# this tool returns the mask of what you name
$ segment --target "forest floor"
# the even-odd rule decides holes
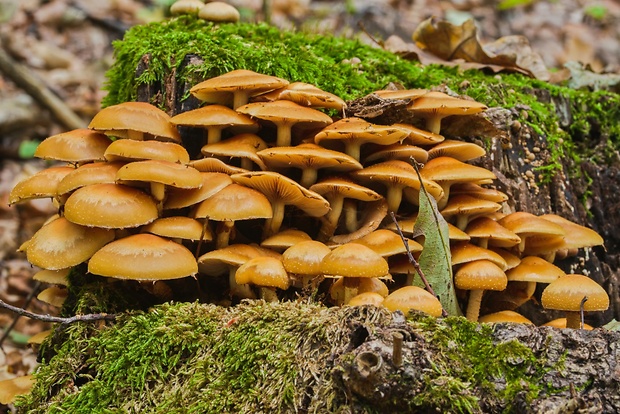
[[[43,162],[31,159],[34,145],[47,137],[81,125],[85,126],[98,110],[104,94],[105,74],[113,60],[112,41],[122,38],[124,32],[131,26],[164,18],[167,1],[118,0],[106,2],[90,0],[0,0],[0,51],[25,72],[33,74],[43,82],[77,118],[72,125],[60,121],[49,106],[42,105],[34,94],[12,80],[5,66],[0,72],[0,299],[21,308],[38,288],[31,278],[35,270],[16,249],[29,238],[55,210],[50,201],[40,200],[8,207],[8,194],[16,182],[46,166]],[[620,4],[613,0],[590,1],[586,0],[548,1],[524,0],[462,0],[450,2],[431,0],[353,0],[349,1],[273,0],[270,21],[280,27],[358,37],[364,42],[374,44],[395,34],[408,43],[419,23],[433,16],[458,24],[469,18],[475,19],[481,44],[509,35],[524,35],[533,49],[540,54],[550,72],[560,71],[568,62],[576,61],[599,73],[620,74]],[[35,354],[26,346],[27,338],[47,327],[41,322],[20,318],[0,346],[0,380],[26,374],[36,366]],[[230,2],[239,8],[245,21],[264,21],[260,0],[236,0]],[[26,308],[37,313],[55,313],[53,308],[34,299]],[[15,315],[2,310],[0,314],[0,329],[7,332]]]

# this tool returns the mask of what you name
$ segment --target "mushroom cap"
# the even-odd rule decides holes
[[[417,116],[424,116],[428,114],[435,114],[444,116],[455,115],[467,115],[479,113],[487,109],[486,105],[472,100],[456,98],[441,92],[431,91],[413,100],[406,108],[412,112]]]
[[[22,376],[3,380],[0,381],[0,404],[10,404],[14,402],[16,396],[29,393],[34,385],[35,381],[34,377],[31,375]]]
[[[333,94],[322,90],[314,85],[302,82],[294,82],[284,87],[255,97],[255,101],[264,101],[287,100],[292,101],[303,106],[327,108],[339,110],[343,110],[346,106],[345,101]]]
[[[287,229],[279,232],[265,239],[259,244],[263,247],[274,250],[279,251],[283,251],[299,243],[305,241],[309,241],[313,239],[305,232],[300,230],[294,229]]]
[[[476,144],[459,140],[454,140],[448,139],[436,145],[428,151],[428,158],[431,159],[441,156],[447,156],[458,160],[464,162],[484,156],[486,153],[485,149]]]
[[[104,154],[106,161],[127,161],[160,160],[187,165],[189,162],[189,155],[187,151],[183,146],[173,142],[166,142],[150,140],[151,141],[139,141],[128,139],[117,139],[108,146]]]
[[[533,236],[564,236],[565,232],[564,228],[560,225],[526,212],[516,212],[509,214],[498,221],[499,224],[522,237]]]
[[[386,90],[381,90],[375,91],[372,93],[384,99],[399,100],[412,100],[424,95],[429,92],[429,89],[416,88],[414,89],[408,89]]]
[[[226,140],[206,145],[201,148],[201,153],[206,156],[237,158],[243,158],[248,159],[258,165],[261,170],[268,170],[259,153],[267,148],[267,144],[257,135],[250,133],[243,133],[235,136]]]
[[[401,230],[405,235],[409,235],[413,236],[413,231],[417,217],[417,213],[410,217],[398,220],[398,225]],[[470,239],[469,235],[450,223],[447,223],[449,232],[449,241],[469,241]],[[388,230],[397,231],[396,225],[392,221],[385,226]],[[416,237],[420,235],[415,235]]]
[[[364,163],[368,163],[376,161],[391,160],[397,160],[408,161],[412,158],[416,161],[423,164],[427,162],[428,158],[428,151],[414,145],[409,145],[398,143],[386,146],[379,147],[364,159]]]
[[[405,138],[406,142],[413,145],[433,145],[437,144],[441,142],[445,139],[442,135],[421,129],[409,124],[397,123],[393,125],[403,129],[404,129],[409,133]]]
[[[50,329],[48,330],[41,331],[33,335],[28,339],[27,343],[30,345],[41,345],[46,338],[50,336],[54,329]]]
[[[196,260],[191,252],[179,243],[148,233],[140,233],[116,240],[103,247],[92,256],[88,264],[88,271],[93,274],[120,279],[126,279],[146,281],[177,279],[196,274],[198,270]]]
[[[511,269],[519,265],[521,260],[520,257],[502,248],[490,247],[489,249],[503,258],[507,265],[506,270]]]
[[[208,157],[204,158],[190,161],[189,165],[195,168],[201,172],[206,172],[223,173],[229,175],[241,173],[249,172],[247,169],[231,166],[216,158]]]
[[[372,249],[358,243],[346,243],[333,250],[323,258],[321,266],[321,273],[327,275],[347,277],[372,278],[389,276],[389,267],[387,261]]]
[[[341,195],[345,198],[349,198],[364,201],[376,201],[384,198],[380,194],[366,187],[360,185],[345,177],[331,177],[322,180],[310,187],[310,190],[319,194],[329,200],[336,195]]]
[[[193,14],[191,13],[197,14],[199,11],[205,4],[202,0],[176,0],[170,7],[169,11],[172,16],[176,16],[186,14]]]
[[[66,286],[68,285],[68,281],[67,277],[70,271],[71,271],[71,267],[57,270],[44,269],[39,271],[33,275],[33,280],[39,281],[39,282],[52,284]]]
[[[456,183],[451,187],[450,194],[455,195],[464,194],[472,196],[481,199],[492,201],[497,203],[501,203],[508,200],[508,196],[504,193],[498,190],[490,188],[485,188],[478,184],[469,182],[463,183]]]
[[[423,178],[440,183],[447,182],[451,183],[474,182],[482,180],[492,180],[496,178],[495,174],[484,168],[471,165],[460,161],[451,157],[440,156],[429,160],[420,171]]]
[[[96,114],[91,121],[88,128],[121,138],[127,138],[127,131],[131,131],[153,135],[155,139],[165,141],[181,142],[180,136],[177,130],[170,122],[170,116],[158,108],[148,103],[142,102],[125,102],[119,104],[110,106],[103,109]]]
[[[516,312],[509,310],[503,310],[480,317],[478,321],[482,323],[520,323],[524,324],[533,325],[534,324],[530,320]]]
[[[559,277],[548,285],[544,290],[541,297],[541,301],[544,308],[558,310],[575,312],[580,310],[581,302],[584,297],[588,297],[583,306],[584,311],[603,311],[608,309],[609,305],[609,298],[605,290],[596,282],[586,276],[574,274],[568,274]]]
[[[187,189],[175,188],[171,188],[164,203],[164,209],[175,209],[187,207],[199,203],[215,194],[227,186],[232,184],[233,182],[229,175],[218,172],[201,172],[202,185],[198,188]]]
[[[206,4],[199,10],[198,16],[202,19],[214,22],[237,22],[240,18],[240,13],[235,7],[227,3],[218,1],[214,1]]]
[[[71,222],[63,216],[43,226],[33,236],[28,243],[26,249],[27,258],[30,263],[43,269],[56,270],[66,269],[86,261],[99,249],[114,239],[114,232],[106,229],[85,227]]]
[[[384,297],[378,293],[374,292],[364,292],[358,294],[349,300],[346,306],[354,306],[373,305],[378,307],[382,306],[383,300],[384,302]]]
[[[566,273],[556,266],[541,258],[534,256],[528,256],[521,259],[520,264],[506,272],[509,281],[518,281],[544,283],[551,283]]]
[[[267,218],[271,218],[273,214],[271,203],[262,193],[253,189],[238,184],[232,183],[198,204],[194,216],[196,218],[206,218],[217,221],[231,221],[255,219]]]
[[[188,189],[202,187],[203,178],[200,172],[193,167],[162,160],[146,160],[129,163],[120,168],[117,174],[117,180],[124,181],[135,181],[160,183],[166,185],[174,187]]]
[[[105,183],[89,185],[80,188],[70,195],[65,204],[64,214],[68,221],[85,226],[111,229],[132,228],[147,224],[158,218],[158,213],[156,203],[150,196],[135,188],[119,184],[110,184]]]
[[[220,275],[228,272],[230,266],[237,267],[248,261],[249,259],[267,255],[264,250],[260,250],[255,246],[244,244],[233,244],[220,249],[209,251],[198,258],[198,264],[200,273],[212,276]]]
[[[566,328],[567,322],[567,318],[557,318],[539,326],[545,326],[557,328]],[[590,325],[584,323],[583,325],[583,329],[586,330],[593,330],[594,328]]]
[[[51,136],[47,138],[39,144],[34,154],[35,157],[50,160],[55,160],[67,162],[75,162],[104,161],[103,154],[112,141],[104,134],[87,129],[76,129],[67,132]]]
[[[507,278],[503,270],[491,261],[482,259],[469,262],[462,265],[456,272],[454,278],[455,285],[458,289],[469,290],[494,290],[499,291],[504,290],[507,286]]]
[[[297,104],[294,102],[286,100],[280,100],[271,102],[257,102],[244,105],[236,109],[238,112],[263,120],[270,121],[277,125],[278,123],[299,124],[303,124],[320,128],[332,124],[333,121],[331,117],[321,111]]]
[[[70,173],[76,170],[74,168],[63,165],[58,167],[52,167],[42,170],[27,178],[17,183],[9,193],[9,204],[14,204],[38,198],[56,197],[58,194],[58,186],[62,179]]]
[[[545,214],[538,217],[562,226],[565,230],[564,241],[564,246],[561,248],[569,249],[590,247],[604,244],[604,240],[596,231],[580,225],[555,214]]]
[[[64,303],[68,296],[68,292],[67,288],[63,287],[56,286],[52,286],[43,290],[37,295],[37,299],[43,302],[58,308],[62,307]]]
[[[212,126],[223,127],[243,126],[249,128],[244,132],[257,131],[259,127],[258,123],[250,118],[249,116],[238,112],[226,106],[217,104],[213,104],[181,113],[171,118],[171,123],[175,125],[197,127],[208,127]]]
[[[329,210],[329,203],[321,196],[313,191],[306,189],[286,176],[270,171],[260,171],[232,175],[231,177],[234,182],[257,190],[262,193],[273,203],[278,200],[288,205],[293,205],[302,210],[311,217],[320,217],[326,214]]]
[[[233,102],[232,93],[236,91],[243,90],[247,91],[251,95],[255,95],[285,86],[290,83],[286,80],[272,76],[257,73],[252,71],[240,69],[228,72],[222,75],[208,79],[194,86],[190,89],[190,93],[200,100],[205,102],[223,104],[221,105],[231,106]]]
[[[505,228],[495,221],[486,217],[478,217],[467,224],[466,232],[471,238],[478,239],[483,238],[488,240],[488,244],[499,247],[510,247],[519,244],[521,240],[520,237],[513,232]]]
[[[331,249],[321,242],[313,240],[308,240],[296,244],[288,248],[282,255],[282,262],[286,271],[292,274],[305,275],[317,275],[321,273],[321,264],[324,257],[331,252]]]
[[[392,230],[386,229],[378,229],[367,235],[355,241],[355,242],[369,247],[383,257],[387,257],[397,254],[406,253],[407,250],[400,236]],[[423,246],[413,240],[407,240],[409,251],[414,252],[422,251]]]
[[[82,187],[94,184],[101,184],[106,183],[113,184],[116,180],[117,171],[125,164],[120,162],[96,162],[82,165],[75,169],[64,177],[57,186],[57,191],[58,195],[63,195]]]
[[[493,262],[503,270],[507,269],[507,264],[503,258],[498,254],[491,250],[480,247],[467,242],[459,243],[451,247],[451,261],[453,266],[479,260],[485,260]]]
[[[370,292],[378,294],[383,298],[387,297],[389,293],[388,287],[384,282],[377,278],[363,278],[358,280],[357,290],[358,294]],[[338,278],[332,285],[329,290],[330,297],[335,305],[340,305],[344,304],[345,291],[344,278]]]
[[[212,241],[212,235],[208,226],[205,226],[197,220],[183,216],[173,216],[169,217],[159,218],[152,222],[144,226],[140,230],[141,233],[149,233],[172,239],[197,240],[201,239],[207,241]]]
[[[238,284],[252,284],[257,286],[278,288],[284,290],[288,289],[290,285],[290,279],[280,259],[264,256],[250,259],[238,268],[235,274],[235,279]]]
[[[442,314],[442,306],[437,298],[422,288],[415,286],[406,286],[396,290],[387,296],[381,305],[393,312],[398,310],[406,314],[411,310],[417,310],[428,314],[435,317],[440,317]]]
[[[441,211],[441,215],[447,218],[453,216],[469,216],[490,213],[497,211],[501,209],[501,205],[491,201],[480,199],[467,195],[455,195],[449,197],[446,207]]]
[[[401,127],[372,124],[360,118],[352,117],[341,119],[322,129],[314,138],[315,143],[324,146],[329,145],[328,142],[353,141],[361,143],[366,143],[370,142],[382,145],[390,145],[403,140],[409,133]]]
[[[269,168],[280,168],[293,167],[305,169],[310,168],[316,169],[327,168],[337,171],[349,171],[361,169],[362,165],[355,159],[343,153],[327,149],[312,143],[306,143],[291,147],[274,147],[262,150],[257,153]]]

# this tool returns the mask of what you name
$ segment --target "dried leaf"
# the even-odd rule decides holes
[[[463,315],[458,306],[453,280],[448,229],[448,224],[438,210],[437,205],[433,197],[429,196],[423,184],[419,196],[419,212],[413,230],[414,237],[418,234],[423,234],[425,238],[424,243],[424,248],[419,258],[419,264],[429,284],[440,301],[445,311],[451,316]]]

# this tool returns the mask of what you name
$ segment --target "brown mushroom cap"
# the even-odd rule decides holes
[[[603,238],[595,231],[584,226],[582,226],[555,214],[545,214],[538,217],[559,225],[565,229],[564,242],[563,249],[576,249],[605,244]]]
[[[482,323],[519,323],[524,324],[533,325],[533,322],[516,312],[509,310],[505,310],[489,314],[480,317],[478,321]]]
[[[456,183],[451,186],[450,190],[451,194],[456,195],[464,194],[472,196],[481,199],[492,201],[497,203],[501,203],[508,200],[508,196],[504,193],[500,191],[495,189],[482,187],[481,185],[469,182],[464,183]]]
[[[384,277],[389,276],[389,267],[387,261],[377,253],[368,247],[357,243],[346,243],[336,248],[324,257],[321,265],[322,273],[326,275],[349,277],[365,278]]]
[[[514,212],[497,221],[499,224],[518,235],[521,239],[519,246],[519,251],[523,252],[526,246],[526,242],[529,237],[555,237],[561,244],[565,232],[564,228],[560,225],[536,216],[530,213],[524,212]]]
[[[456,226],[460,229],[465,231],[469,221],[470,217],[491,213],[501,209],[501,205],[494,202],[465,195],[454,195],[449,198],[445,207],[441,210],[441,214],[447,219],[450,217],[456,217]]]
[[[181,113],[171,118],[171,123],[178,126],[195,127],[206,128],[208,132],[207,141],[208,144],[214,144],[220,141],[222,130],[231,127],[235,127],[237,133],[246,132],[256,132],[259,127],[258,123],[245,114],[240,113],[225,106],[216,104],[214,105],[209,105],[196,109]]]
[[[113,184],[116,180],[116,175],[118,171],[124,164],[119,162],[97,162],[82,165],[65,176],[58,185],[57,190],[58,195],[61,196],[82,187],[94,184],[101,184],[106,183]]]
[[[202,0],[176,0],[170,7],[169,11],[172,16],[176,16],[186,14],[197,14],[199,11],[205,4]]]
[[[269,249],[277,251],[283,251],[301,242],[306,241],[313,240],[306,232],[300,230],[294,229],[287,229],[279,232],[265,239],[260,243],[261,247],[269,248]]]
[[[431,91],[413,100],[407,107],[409,111],[413,112],[416,117],[421,117],[426,118],[426,129],[434,133],[439,134],[441,121],[444,117],[452,115],[469,115],[478,113],[487,109],[486,105],[470,100],[455,98],[441,92]]]
[[[378,307],[382,306],[383,300],[384,302],[384,297],[378,293],[374,292],[362,292],[364,293],[359,293],[355,296],[351,298],[347,304],[347,306],[354,306],[373,305]]]
[[[201,172],[206,172],[223,173],[229,175],[241,173],[249,172],[247,169],[231,166],[216,158],[209,157],[190,161],[189,165],[195,168]]]
[[[494,263],[488,260],[482,259],[469,262],[462,265],[456,272],[454,276],[454,280],[455,286],[459,289],[472,291],[470,293],[466,314],[467,319],[471,321],[477,321],[478,319],[481,301],[484,291],[489,290],[501,291],[505,289],[507,285],[507,278],[503,270]]]
[[[89,185],[81,188],[70,195],[65,204],[64,214],[68,220],[79,225],[112,229],[131,228],[150,223],[159,217],[156,204],[152,198],[138,189],[118,184],[103,184]]]
[[[312,143],[306,143],[293,147],[275,147],[261,150],[257,154],[265,163],[270,168],[283,168],[292,167],[302,169],[302,176],[300,180],[300,184],[307,188],[316,182],[317,173],[318,169],[327,169],[344,172],[362,169],[362,165],[355,159],[345,154],[324,148]]]
[[[47,224],[37,231],[26,246],[26,254],[29,262],[44,269],[56,270],[65,269],[79,264],[89,259],[100,248],[114,239],[114,232],[106,229],[85,227],[71,222],[65,218],[61,217]]]
[[[324,146],[329,146],[334,142],[340,142],[345,148],[344,152],[356,160],[360,160],[360,146],[366,143],[373,143],[381,145],[390,145],[404,140],[408,133],[405,129],[393,126],[388,126],[372,124],[360,118],[350,117],[338,121],[324,128],[316,134],[314,139],[315,143]]]
[[[16,184],[9,194],[9,204],[13,204],[27,201],[32,199],[54,197],[58,196],[58,186],[62,179],[70,173],[76,170],[75,168],[64,166],[58,167],[51,167],[40,171]]]
[[[282,255],[282,260],[285,270],[291,274],[304,275],[319,275],[321,272],[321,264],[324,257],[331,252],[331,249],[321,242],[313,240],[308,240],[296,244],[288,248]]]
[[[417,310],[428,314],[435,317],[440,317],[442,314],[442,306],[437,298],[422,288],[415,286],[406,286],[396,290],[387,296],[381,305],[393,312],[398,310],[406,314],[411,310]]]
[[[341,111],[346,107],[346,103],[342,99],[335,95],[322,90],[314,85],[302,82],[294,82],[284,87],[255,97],[254,101],[264,101],[287,100],[292,101],[300,105],[304,106],[326,108],[336,109]]]
[[[180,136],[177,130],[170,122],[170,116],[158,108],[148,103],[142,102],[127,102],[107,107],[98,112],[91,121],[88,128],[110,135],[122,138],[127,138],[139,140],[144,140],[145,136],[152,136],[157,140],[177,142],[181,142]]]
[[[421,129],[409,124],[397,123],[393,125],[408,131],[408,134],[405,138],[405,142],[414,145],[434,145],[444,141],[445,138],[441,135],[430,132],[426,130]]]
[[[453,266],[479,260],[485,260],[490,261],[501,268],[503,270],[507,269],[507,264],[503,257],[491,250],[479,247],[468,242],[455,244],[451,249],[451,262]]]
[[[111,143],[107,148],[104,155],[107,161],[124,161],[161,160],[185,165],[189,163],[189,156],[187,151],[183,146],[176,143],[150,140],[151,141],[139,141],[127,139],[118,139]]]
[[[58,308],[62,307],[64,303],[68,296],[68,290],[64,287],[55,286],[51,286],[43,290],[37,295],[37,299],[43,302]]]
[[[278,288],[284,290],[288,289],[290,285],[290,280],[281,260],[273,257],[262,256],[250,259],[238,268],[236,272],[236,282],[239,284],[252,284],[257,286]]]
[[[409,101],[418,98],[423,95],[424,95],[430,91],[427,89],[415,88],[417,89],[408,89],[386,90],[381,90],[375,91],[372,93],[384,99],[399,100],[405,100]]]
[[[322,128],[332,123],[332,118],[320,111],[307,107],[299,105],[291,101],[281,100],[279,101],[250,103],[237,108],[238,112],[249,115],[252,117],[271,122],[277,126],[277,146],[291,146],[291,130],[296,124],[305,127],[311,127]]]
[[[541,258],[533,256],[528,256],[523,258],[522,257],[520,264],[506,272],[509,281],[518,281],[540,283],[549,283],[566,274],[561,269]]]
[[[241,166],[246,170],[252,169],[252,162],[256,164],[262,170],[268,169],[259,153],[267,148],[267,144],[257,135],[250,133],[243,133],[235,136],[226,140],[203,146],[201,149],[202,154],[208,157],[211,156],[218,157],[237,158],[241,158]]]
[[[139,230],[143,233],[149,233],[172,239],[194,240],[200,240],[211,241],[213,237],[210,230],[197,220],[183,216],[173,216],[158,219],[144,226]]]
[[[198,270],[196,260],[191,252],[180,244],[153,234],[141,233],[122,238],[108,244],[95,253],[89,261],[87,270],[91,273],[112,278],[146,281],[164,280],[181,278],[196,274]]]
[[[497,247],[511,247],[519,244],[521,240],[520,237],[513,232],[505,228],[495,221],[486,217],[479,217],[468,223],[465,231],[471,238],[479,240],[479,245],[484,248],[488,247],[489,244]]]
[[[289,81],[272,76],[260,74],[247,70],[235,70],[216,77],[206,80],[198,84],[191,88],[190,93],[200,100],[205,102],[222,104],[235,109],[247,103],[250,96],[252,96],[288,85]]]
[[[445,157],[441,156],[428,161],[426,165],[421,170],[421,174],[423,178],[437,182],[443,189],[443,197],[438,202],[438,208],[443,209],[448,202],[451,185],[455,183],[472,182],[478,182],[482,180],[492,180],[496,178],[495,174],[483,168],[467,164],[450,157]]]
[[[367,235],[355,241],[355,242],[369,247],[383,257],[386,257],[408,252],[400,236],[392,230],[384,229],[378,229]],[[423,246],[413,240],[407,240],[410,252],[422,252]]]
[[[545,326],[557,328],[566,328],[567,326],[567,318],[557,318],[539,326]],[[583,329],[586,330],[593,330],[594,328],[590,325],[584,323],[583,325]]]
[[[306,189],[287,177],[277,173],[268,171],[237,174],[231,176],[234,182],[257,190],[262,193],[269,199],[272,204],[273,212],[273,218],[266,223],[264,237],[277,233],[284,217],[284,205],[293,205],[300,209],[312,217],[320,217],[326,214],[329,210],[329,203],[317,193]]]
[[[0,404],[9,404],[13,403],[16,396],[29,393],[35,383],[35,378],[31,375],[17,377],[3,380],[0,381]]]
[[[170,189],[164,204],[164,209],[177,209],[187,207],[199,203],[215,194],[233,182],[229,175],[218,172],[201,172],[202,185],[198,188],[187,189],[175,188]]]
[[[368,182],[375,182],[382,183],[387,189],[386,197],[389,209],[394,212],[398,211],[402,198],[404,188],[411,188],[419,193],[421,186],[420,179],[411,165],[403,161],[394,160],[372,165],[363,169],[350,173],[352,177]],[[442,198],[443,191],[439,185],[430,180],[426,180],[421,178],[426,190],[431,196],[437,200]]]
[[[44,269],[39,271],[33,275],[33,279],[40,282],[58,285],[67,286],[68,284],[67,277],[72,268],[64,268],[66,269],[52,270],[48,269]]]
[[[224,22],[229,22],[233,23],[239,21],[240,17],[239,11],[233,6],[227,3],[219,1],[213,1],[203,5],[199,11],[198,16],[199,17],[204,20],[221,23]]]
[[[399,143],[396,143],[391,145],[378,148],[370,154],[364,159],[364,163],[370,163],[375,161],[392,160],[397,160],[408,161],[412,158],[416,161],[423,164],[427,162],[428,158],[428,152],[422,148],[412,145],[407,145]]]
[[[200,273],[212,276],[217,276],[229,272],[230,267],[236,268],[252,258],[263,256],[266,254],[254,246],[245,244],[234,244],[215,250],[206,253],[198,258],[198,264]],[[232,274],[234,278],[234,270]]]
[[[351,299],[361,293],[375,293],[384,298],[388,296],[389,292],[387,285],[379,279],[375,278],[361,278],[357,280],[357,294],[345,301],[345,278],[338,278],[332,285],[329,290],[329,293],[332,303],[339,306],[345,304],[350,304]]]
[[[38,145],[34,155],[35,157],[49,160],[55,160],[73,163],[79,163],[93,161],[104,161],[103,154],[112,141],[104,134],[87,129],[78,129],[48,137]]]
[[[484,156],[486,153],[485,149],[476,144],[459,140],[454,140],[448,139],[436,145],[428,151],[428,158],[431,159],[443,156],[451,157],[460,161],[464,162]]]

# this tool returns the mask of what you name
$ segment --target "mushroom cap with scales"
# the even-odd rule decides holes
[[[257,73],[249,70],[238,69],[213,78],[208,79],[194,86],[190,89],[190,93],[198,99],[205,102],[221,104],[235,109],[247,103],[249,97],[286,86],[290,83],[286,80],[272,76]]]
[[[35,157],[49,160],[55,160],[73,163],[79,163],[104,160],[104,153],[106,149],[112,142],[105,134],[88,129],[77,129],[70,131],[54,135],[47,138],[38,145],[34,155]]]
[[[587,276],[575,274],[568,274],[559,277],[548,285],[542,293],[541,300],[543,307],[550,309],[576,312],[580,310],[581,302],[584,297],[588,297],[583,306],[584,311],[600,311],[607,310],[609,306],[609,298],[605,290],[597,283]]]
[[[324,257],[331,252],[330,248],[321,242],[313,240],[308,240],[296,244],[285,250],[282,256],[283,265],[287,272],[298,275],[317,275],[321,274],[321,264]]]
[[[71,222],[85,226],[113,229],[132,228],[147,224],[158,218],[157,205],[151,197],[138,189],[119,184],[102,183],[90,185],[79,188],[69,196],[65,204],[64,215]]]
[[[236,282],[241,285],[244,284],[252,284],[261,287],[265,287],[278,288],[284,290],[288,289],[290,285],[290,279],[287,272],[284,267],[281,260],[273,257],[265,256],[250,259],[238,268],[235,274]]]
[[[332,118],[326,114],[318,110],[299,105],[291,101],[279,100],[280,101],[250,103],[237,108],[238,112],[266,121],[272,122],[277,128],[277,135],[276,146],[291,146],[291,129],[296,125],[305,127],[322,128],[333,123]]]
[[[389,277],[389,267],[387,261],[372,249],[358,243],[350,242],[337,247],[324,257],[321,266],[323,275],[359,278],[370,278]]]
[[[113,278],[146,281],[177,279],[197,274],[198,269],[196,260],[191,252],[182,245],[171,240],[147,233],[141,233],[115,240],[103,247],[92,256],[88,264],[88,272],[95,274]]]
[[[120,138],[127,138],[139,140],[143,140],[147,137],[152,137],[157,140],[180,143],[181,139],[178,131],[170,122],[170,116],[158,108],[148,103],[142,102],[126,102],[110,106],[103,109],[96,114],[91,121],[87,128]]]
[[[439,300],[427,291],[417,286],[406,286],[398,289],[388,295],[383,301],[382,306],[393,312],[398,310],[402,312],[406,315],[410,310],[417,310],[428,314],[435,317],[441,317],[443,308]]]

